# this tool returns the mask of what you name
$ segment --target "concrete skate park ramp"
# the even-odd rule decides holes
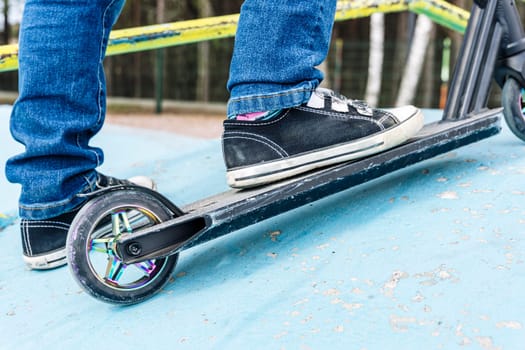
[[[3,170],[0,175],[0,212],[16,221],[0,230],[0,325],[5,335],[0,343],[0,349],[70,348],[83,349],[122,347],[128,349],[429,349],[520,349],[525,343],[525,325],[523,289],[525,285],[525,191],[523,178],[525,173],[525,146],[504,127],[502,134],[410,167],[183,252],[171,282],[156,297],[135,306],[119,307],[102,303],[86,295],[76,284],[66,268],[43,272],[28,271],[22,262],[20,236],[16,214],[18,186],[7,183]],[[163,194],[181,206],[226,189],[220,141],[184,137],[175,134],[107,125],[92,143],[106,149],[106,162],[100,171],[121,177],[143,174],[154,178]],[[1,163],[23,149],[8,136],[9,105],[0,108]],[[440,111],[425,111],[426,121],[440,118]]]

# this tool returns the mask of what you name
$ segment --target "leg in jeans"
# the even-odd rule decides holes
[[[239,24],[235,41],[235,48],[231,64],[228,86],[231,95],[228,105],[228,116],[231,117],[239,114],[260,111],[276,110],[299,105],[308,101],[311,94],[323,79],[322,73],[315,67],[323,62],[328,51],[336,8],[336,0],[313,1],[281,0],[246,0],[242,6]]]
[[[241,188],[262,185],[306,172],[317,168],[364,157],[396,146],[414,135],[423,126],[423,119],[419,110],[412,106],[388,110],[372,109],[362,101],[350,100],[329,90],[318,88],[323,76],[315,67],[324,60],[328,50],[336,6],[336,0],[319,1],[275,0],[246,0],[243,5],[238,29],[228,85],[231,95],[228,105],[228,120],[224,121],[223,152],[227,170],[227,181],[230,186]]]
[[[105,114],[105,83],[102,63],[110,31],[124,4],[124,0],[27,0],[25,6],[20,33],[19,54],[19,97],[14,106],[11,118],[11,133],[15,139],[25,145],[25,152],[9,159],[6,165],[6,176],[12,182],[22,184],[19,206],[24,259],[30,268],[43,269],[52,268],[65,264],[65,243],[69,226],[84,199],[76,195],[92,191],[97,188],[125,181],[98,174],[94,169],[103,162],[103,154],[101,149],[88,146],[89,141],[102,127]]]
[[[19,97],[14,106],[11,118],[11,132],[14,138],[25,145],[25,152],[9,159],[6,165],[6,175],[11,182],[20,183],[22,187],[19,205],[21,217],[27,219],[44,219],[67,212],[79,205],[81,200],[76,194],[90,190],[96,181],[95,168],[103,162],[103,150],[88,146],[89,141],[103,126],[105,110],[105,84],[102,62],[109,32],[123,5],[124,0],[78,0],[72,1],[30,0],[26,2],[20,34],[19,57]]]

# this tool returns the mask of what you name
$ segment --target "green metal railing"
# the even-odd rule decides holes
[[[213,17],[146,26],[112,31],[108,44],[107,55],[114,55],[162,48],[230,37],[234,37],[239,17],[238,13],[231,15]],[[407,11],[425,15],[437,23],[453,30],[464,33],[469,16],[469,12],[442,0],[339,0],[337,9],[336,21],[367,17],[375,13],[389,13]],[[0,46],[0,72],[16,70],[18,66],[18,44]]]

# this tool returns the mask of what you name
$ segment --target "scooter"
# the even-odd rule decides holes
[[[397,170],[497,134],[501,130],[500,121],[502,113],[512,133],[525,142],[524,92],[525,82],[525,35],[514,0],[475,0],[455,69],[442,119],[426,125],[414,138],[395,148],[366,158],[329,167],[263,187],[243,190],[232,190],[203,199],[182,208],[178,207],[161,194],[143,187],[127,185],[114,186],[92,194],[71,225],[67,242],[68,263],[75,279],[86,293],[104,302],[124,305],[138,303],[154,295],[169,281],[176,266],[180,252],[184,250],[360,184]],[[502,89],[502,108],[488,108],[487,103],[493,77]]]

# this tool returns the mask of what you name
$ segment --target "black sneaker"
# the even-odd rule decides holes
[[[27,266],[31,269],[43,270],[56,268],[66,264],[66,244],[67,236],[70,225],[81,206],[71,211],[55,217],[43,220],[32,220],[22,219],[20,224],[23,250],[23,258]],[[133,184],[155,189],[155,184],[151,179],[141,176],[135,177],[128,180],[123,180],[99,174],[96,186],[100,189],[111,186],[122,184]]]
[[[231,187],[242,188],[263,185],[309,171],[313,169],[368,156],[397,146],[415,135],[423,127],[423,115],[414,105],[390,109],[373,109],[362,101],[350,100],[327,89],[317,88],[307,104],[283,110],[275,117],[269,120],[255,121],[224,120],[223,147],[224,158],[227,169],[227,182]]]

